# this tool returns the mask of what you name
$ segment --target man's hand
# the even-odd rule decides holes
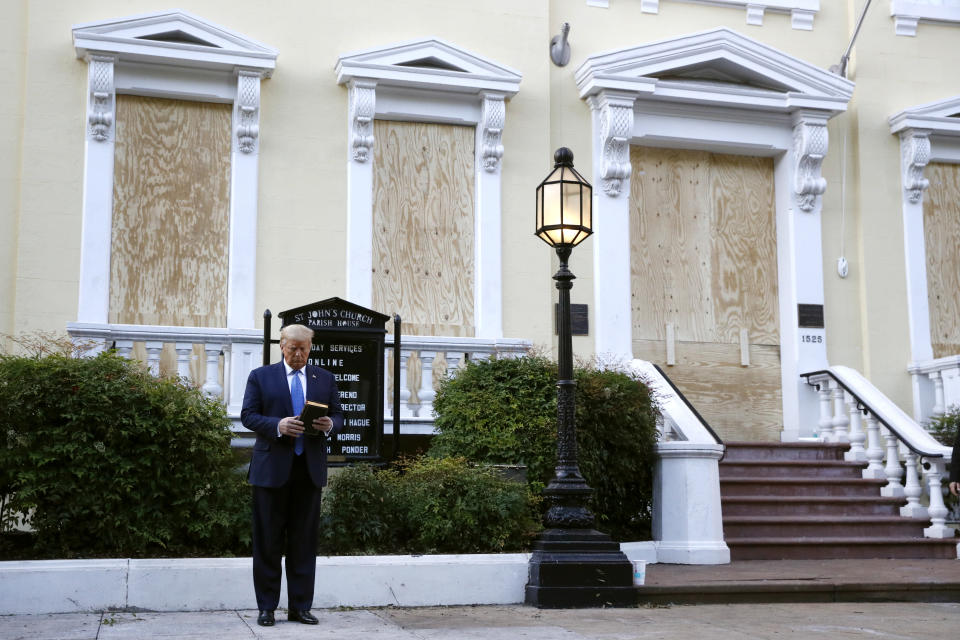
[[[949,482],[949,488],[950,492],[955,496],[960,495],[960,482]]]
[[[318,430],[327,435],[332,428],[333,424],[332,420],[329,416],[324,416],[315,419],[312,424],[313,428]]]
[[[294,416],[282,418],[278,424],[278,431],[283,435],[288,435],[296,438],[304,434],[304,424],[295,417]]]

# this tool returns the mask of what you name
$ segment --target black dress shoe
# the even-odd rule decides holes
[[[261,626],[275,626],[275,618],[273,610],[261,610],[258,615],[257,624]]]
[[[288,612],[288,620],[292,622],[298,622],[310,625],[317,625],[320,621],[307,609],[302,610],[290,609]]]

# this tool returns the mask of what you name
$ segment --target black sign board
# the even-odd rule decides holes
[[[571,335],[589,335],[588,312],[588,304],[570,304],[571,324]],[[560,317],[559,304],[555,303],[555,334],[558,334],[560,321]]]
[[[384,399],[384,347],[386,323],[391,317],[333,296],[333,298],[278,313],[283,325],[301,324],[315,330],[309,363],[332,372],[336,378],[344,420],[343,428],[331,441],[327,449],[330,463],[379,460],[380,456],[383,429]]]
[[[798,326],[801,328],[824,328],[824,306],[816,304],[798,304]]]

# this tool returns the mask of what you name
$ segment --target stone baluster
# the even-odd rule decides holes
[[[191,343],[176,342],[175,349],[177,356],[177,374],[179,378],[191,382],[190,363],[193,347]]]
[[[944,388],[942,376],[940,371],[935,371],[928,374],[929,379],[933,382],[934,390],[934,404],[931,410],[931,418],[941,416],[945,413],[946,409],[945,405]]]
[[[874,479],[879,479],[886,478],[886,474],[882,463],[884,452],[881,442],[880,431],[878,422],[876,418],[872,413],[868,412],[866,418],[867,445],[866,456],[868,463],[867,468],[863,470],[862,474],[863,478]]]
[[[130,359],[132,352],[134,344],[132,340],[117,340],[115,344],[115,350],[118,355],[124,358]]]
[[[209,396],[215,398],[221,398],[223,389],[219,382],[220,356],[223,346],[217,343],[205,343],[204,348],[206,359],[206,380],[202,390]]]
[[[831,394],[833,402],[833,417],[832,421],[833,433],[833,442],[845,443],[849,442],[848,425],[849,427],[849,419],[845,404],[845,391],[837,382],[831,381]]]
[[[818,424],[818,433],[819,439],[823,442],[828,442],[832,441],[832,436],[833,422],[831,408],[831,401],[830,382],[825,380],[818,383],[818,391],[820,411],[820,418]]]
[[[489,360],[491,356],[491,352],[481,351],[473,352],[469,355],[472,360],[481,361]]]
[[[883,433],[886,443],[886,456],[885,475],[889,483],[881,489],[881,495],[887,497],[904,497],[904,489],[901,482],[904,471],[899,458],[899,445],[897,436],[888,429],[884,428]]]
[[[900,515],[904,517],[921,518],[927,518],[927,509],[920,504],[920,497],[923,492],[923,488],[919,480],[918,465],[918,456],[913,452],[908,450],[904,456],[906,464],[904,494],[907,499],[907,505],[900,508]]]
[[[145,341],[144,344],[147,355],[147,363],[149,372],[155,376],[159,376],[160,372],[160,359],[163,348],[163,341]]]
[[[417,415],[421,417],[429,418],[433,418],[433,401],[436,395],[433,383],[433,363],[437,353],[433,351],[419,351],[419,357],[421,364],[421,378],[418,396],[420,402]]]
[[[931,521],[931,526],[924,529],[924,536],[931,538],[952,538],[955,534],[954,528],[946,526],[945,521],[948,512],[943,499],[942,477],[945,467],[944,459],[939,459],[928,459],[924,460],[925,475],[927,480],[929,504],[928,515]]]
[[[449,377],[454,377],[462,359],[462,353],[455,351],[445,351],[446,371],[446,375]]]
[[[413,416],[409,405],[411,394],[408,384],[408,367],[411,350],[401,349],[400,352],[401,363],[400,370],[400,418]]]
[[[851,461],[862,462],[867,460],[866,452],[864,446],[867,437],[862,425],[862,414],[859,409],[857,400],[854,396],[848,393],[846,397],[849,419],[849,434],[850,448],[844,455],[845,460]]]

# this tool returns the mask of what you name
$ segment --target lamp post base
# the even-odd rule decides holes
[[[619,545],[606,534],[590,529],[547,529],[538,537],[529,565],[529,579],[525,591],[525,603],[540,608],[619,607],[637,605],[639,591],[633,584],[633,565],[621,551]]]

